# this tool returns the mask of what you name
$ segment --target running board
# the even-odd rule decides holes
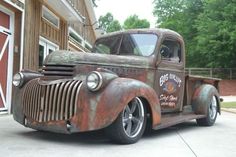
[[[194,119],[198,119],[206,117],[205,115],[197,115],[193,113],[191,114],[170,114],[162,115],[161,120],[161,124],[156,126],[152,129],[156,130],[169,127],[174,125],[189,121]]]

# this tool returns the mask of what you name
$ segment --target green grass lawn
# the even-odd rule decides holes
[[[236,102],[222,102],[221,105],[222,108],[236,108]]]

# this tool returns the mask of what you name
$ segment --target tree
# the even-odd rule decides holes
[[[157,19],[157,23],[161,23],[166,21],[170,18],[178,13],[182,12],[182,11],[184,8],[185,0],[154,0],[154,10],[153,14],[158,17]]]
[[[121,30],[122,28],[118,20],[115,20],[112,14],[108,12],[105,16],[100,16],[98,22],[99,20],[99,25],[102,29],[103,28],[104,31],[108,33],[108,32],[112,32]]]
[[[142,28],[150,28],[150,23],[145,19],[138,19],[140,18],[136,15],[132,15],[128,17],[124,22],[123,28],[126,29]]]
[[[204,12],[199,15],[197,22],[198,35],[196,38],[197,52],[204,58],[205,62],[201,62],[201,66],[204,66],[204,64],[208,67],[221,67],[225,68],[236,67],[236,37],[236,2],[231,0],[206,0],[204,8]]]
[[[236,43],[236,2],[231,0],[181,0],[177,1],[171,0],[155,0],[154,2],[155,6],[154,10],[154,14],[157,18],[157,23],[162,27],[168,28],[174,30],[178,32],[184,37],[186,45],[187,55],[187,67],[209,67],[213,68],[216,67],[229,68],[236,67]]]
[[[198,31],[196,25],[196,20],[199,15],[199,14],[203,12],[203,5],[202,0],[181,0],[177,1],[173,0],[155,0],[154,3],[155,5],[153,14],[157,17],[157,24],[161,27],[170,29],[175,31],[181,34],[185,40],[186,50],[187,66],[190,67],[194,67],[198,65],[199,61],[198,62],[199,57],[196,52],[196,47],[195,49],[196,43],[195,38],[197,35]]]
[[[183,36],[185,40],[186,48],[187,66],[195,66],[195,61],[194,63],[192,59],[196,59],[193,51],[195,50],[194,38],[197,32],[197,30],[195,26],[195,21],[198,16],[202,11],[202,5],[201,0],[190,0],[192,1],[184,0],[177,1],[173,0],[155,0],[154,3],[155,5],[153,14],[157,17],[157,22],[159,25],[159,27],[167,28],[175,31],[179,33]]]
[[[129,16],[125,21],[122,27],[119,21],[114,19],[113,15],[112,14],[108,12],[105,16],[100,16],[99,20],[99,25],[104,31],[108,33],[111,32],[122,30],[122,28],[125,29],[143,28],[148,28],[150,27],[150,23],[145,19],[138,19],[140,18],[136,15]]]

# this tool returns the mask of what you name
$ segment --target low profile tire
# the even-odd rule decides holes
[[[110,137],[110,139],[116,143],[123,144],[132,144],[137,142],[142,136],[144,132],[146,125],[146,120],[147,122],[146,115],[146,109],[143,103],[140,98],[136,97],[130,101],[125,107],[116,120],[109,127],[105,129],[106,134]]]
[[[217,116],[217,110],[218,112],[217,106],[218,106],[217,102],[217,98],[214,94],[211,99],[211,102],[208,104],[207,109],[207,113],[205,118],[198,119],[196,120],[198,125],[203,126],[211,126],[215,123]]]

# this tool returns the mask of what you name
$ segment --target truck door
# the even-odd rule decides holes
[[[161,108],[162,112],[177,112],[182,111],[182,106],[184,93],[185,79],[185,73],[184,68],[185,64],[184,49],[184,44],[182,40],[177,37],[167,37],[169,36],[162,38],[165,40],[162,40],[161,45],[158,51],[159,51],[158,65],[156,73],[156,88],[160,101]]]

